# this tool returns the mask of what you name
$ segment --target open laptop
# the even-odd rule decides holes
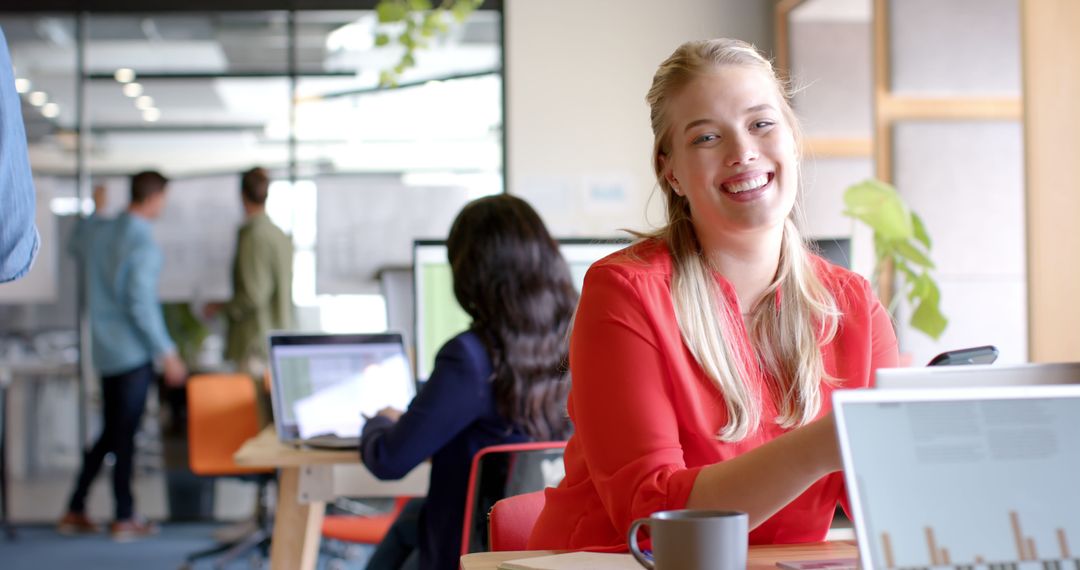
[[[415,394],[415,385],[400,333],[362,334],[323,334],[275,332],[269,335],[269,349],[271,372],[271,390],[275,428],[281,442],[316,447],[345,448],[357,446],[360,432],[366,420],[384,407],[393,407],[404,411]]]
[[[1080,454],[1080,385],[1048,385],[1020,387],[851,390],[836,391],[832,398],[862,569],[936,568],[1080,568],[1080,494],[1077,490]]]
[[[946,388],[1057,384],[1080,384],[1080,363],[1053,363],[1047,364],[983,365],[912,367],[913,368],[883,368],[877,370],[875,383],[877,388]]]

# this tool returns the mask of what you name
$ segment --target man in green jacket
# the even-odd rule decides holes
[[[224,304],[207,305],[206,314],[210,318],[220,311],[225,315],[228,325],[225,357],[236,365],[237,370],[252,375],[257,381],[260,393],[264,395],[262,379],[267,365],[267,333],[272,330],[290,329],[293,325],[293,308],[291,299],[293,248],[291,238],[272,222],[264,210],[270,183],[269,174],[262,168],[253,168],[242,175],[241,196],[246,219],[239,230],[232,272],[233,284],[233,298]],[[264,406],[264,419],[269,418]]]

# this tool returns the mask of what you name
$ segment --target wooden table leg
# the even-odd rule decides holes
[[[302,505],[298,500],[300,469],[296,467],[284,467],[279,471],[278,496],[271,546],[271,570],[315,570],[318,553],[325,508],[325,502],[312,502]]]

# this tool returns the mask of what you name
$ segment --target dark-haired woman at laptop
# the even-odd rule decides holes
[[[467,484],[472,458],[483,447],[500,444],[565,439],[571,429],[564,409],[570,381],[566,367],[568,331],[577,299],[568,267],[537,213],[524,201],[508,194],[479,199],[466,205],[452,225],[447,242],[455,296],[472,320],[472,326],[447,342],[437,354],[430,379],[404,413],[386,408],[365,424],[359,448],[363,462],[380,479],[399,479],[430,456],[432,464],[428,495],[419,509],[418,550],[405,559],[403,549],[388,543],[408,533],[404,520],[393,529],[371,560],[368,569],[419,568],[426,570],[458,569]],[[415,503],[402,514],[407,517],[418,507]]]

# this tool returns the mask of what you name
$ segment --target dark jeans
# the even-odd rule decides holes
[[[419,565],[418,561],[419,521],[420,512],[424,504],[424,498],[416,498],[409,501],[399,514],[383,539],[379,544],[367,564],[366,570],[416,570]]]
[[[131,489],[134,453],[134,437],[145,408],[148,389],[155,378],[152,364],[148,363],[133,370],[116,375],[102,378],[103,411],[104,427],[101,435],[92,448],[85,454],[82,467],[68,507],[70,512],[85,513],[85,501],[91,484],[98,473],[107,454],[111,452],[115,457],[113,472],[113,488],[116,520],[126,520],[133,516],[133,499]]]

